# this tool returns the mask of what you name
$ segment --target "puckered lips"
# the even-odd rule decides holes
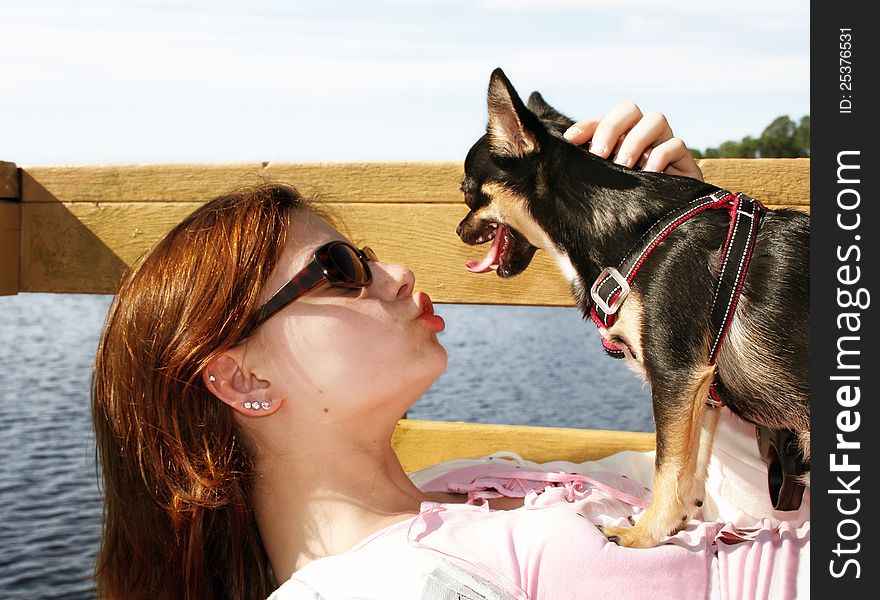
[[[445,329],[445,320],[440,316],[435,314],[433,304],[427,293],[420,291],[415,293],[415,299],[420,312],[416,318],[427,324],[429,328],[438,333]]]
[[[473,273],[486,273],[494,270],[498,276],[505,278],[514,276],[525,270],[537,249],[529,243],[514,230],[500,223],[487,221],[477,237],[470,241],[464,240],[472,245],[484,244],[491,241],[492,243],[486,256],[481,260],[470,260],[464,266]]]

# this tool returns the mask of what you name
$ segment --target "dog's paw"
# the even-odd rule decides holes
[[[598,526],[599,530],[605,535],[608,540],[614,543],[619,545],[623,545],[621,542],[621,535],[629,529],[624,527],[614,526],[610,526],[606,527]]]
[[[663,537],[656,538],[643,528],[637,525],[632,527],[621,527],[617,526],[599,527],[603,534],[612,542],[616,543],[617,545],[632,548],[649,548],[657,546]]]
[[[651,548],[660,544],[666,537],[674,535],[687,525],[688,518],[685,514],[676,524],[668,527],[649,518],[647,514],[633,526],[629,527],[611,526],[599,528],[608,539],[620,546],[632,548]]]

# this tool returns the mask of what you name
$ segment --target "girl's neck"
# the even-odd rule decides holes
[[[343,553],[374,533],[397,522],[410,518],[418,513],[421,502],[428,499],[408,478],[391,447],[390,435],[385,442],[366,448],[349,440],[324,440],[320,445],[300,444],[289,452],[268,454],[266,459],[258,458],[253,498],[260,533],[278,582],[282,583],[295,571],[316,559]]]

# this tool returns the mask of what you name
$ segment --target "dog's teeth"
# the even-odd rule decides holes
[[[494,264],[490,266],[490,269],[495,270],[496,270],[500,267],[498,266],[500,265]]]

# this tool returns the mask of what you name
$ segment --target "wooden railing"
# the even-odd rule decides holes
[[[462,245],[454,231],[466,211],[459,188],[462,176],[461,163],[346,163],[312,164],[269,163],[224,165],[19,166],[0,161],[0,295],[22,292],[113,293],[123,272],[181,218],[203,202],[230,189],[266,180],[290,183],[306,195],[318,197],[338,216],[343,230],[354,241],[367,242],[385,261],[405,263],[413,269],[420,287],[439,303],[517,304],[572,306],[568,286],[548,258],[539,253],[528,271],[513,280],[468,275],[462,265],[483,251]],[[401,424],[395,440],[406,467],[412,470],[438,460],[514,448],[530,459],[591,459],[623,448],[644,449],[653,446],[652,434],[589,432],[557,429],[408,421]],[[809,210],[809,159],[707,159],[699,162],[707,181],[728,189],[745,192],[772,208],[787,207]]]

